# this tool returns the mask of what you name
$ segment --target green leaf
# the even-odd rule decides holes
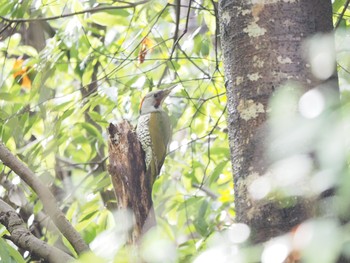
[[[94,216],[99,212],[98,210],[94,210],[94,211],[89,212],[91,213],[86,214],[81,218],[79,222],[80,222],[90,219]]]
[[[181,66],[177,61],[173,60],[169,61],[168,60],[167,64],[170,69],[174,71],[178,71],[179,70]]]
[[[11,245],[7,244],[7,247],[9,254],[13,260],[13,262],[20,263],[26,263],[26,262],[23,258],[21,254],[14,248]],[[5,260],[4,262],[6,262]]]
[[[0,92],[0,102],[1,100],[5,101],[9,101],[19,103],[23,102],[23,97],[17,96],[17,94],[10,93],[6,92]]]
[[[203,42],[202,40],[201,47],[201,55],[205,57],[207,57],[209,54],[209,46],[208,41],[204,40]]]
[[[78,124],[84,129],[91,135],[96,138],[99,138],[102,142],[103,140],[102,136],[100,132],[96,127],[89,123],[85,122]]]
[[[109,260],[107,260],[101,257],[99,257],[92,253],[93,252],[89,252],[81,255],[78,260],[77,260],[73,262],[80,263],[94,263],[98,262],[101,263],[112,262]]]
[[[129,24],[129,21],[125,18],[129,16],[129,12],[125,10],[121,9],[117,10],[113,10],[95,13],[91,15],[90,20],[95,23],[104,26],[125,26]]]
[[[85,227],[83,233],[83,237],[86,243],[90,243],[91,242],[96,238],[98,226],[94,222],[92,223],[87,223],[87,227]]]
[[[45,102],[54,97],[54,92],[55,94],[54,90],[48,88],[44,86],[41,86],[40,91],[39,99],[39,103],[41,103]],[[46,112],[46,110],[44,111]],[[46,113],[44,114],[46,115]]]
[[[1,3],[0,8],[0,15],[5,16],[5,17],[9,15],[14,9],[14,5],[16,4],[16,1],[3,1],[5,2]]]
[[[69,221],[72,221],[73,218],[76,213],[77,213],[78,209],[78,204],[77,202],[73,202],[69,207],[67,213],[66,211],[66,216]]]
[[[21,45],[18,49],[19,52],[20,50],[20,52],[25,54],[31,57],[34,57],[38,55],[38,53],[36,49],[30,46],[24,45],[22,47]]]
[[[216,182],[218,178],[222,172],[223,170],[226,166],[228,162],[228,160],[227,160],[220,162],[215,168],[209,178],[209,185],[211,185],[215,182]]]
[[[346,0],[335,0],[333,4],[333,8],[334,12],[338,12],[340,8],[344,8],[344,7]]]
[[[102,115],[94,111],[90,111],[89,114],[89,115],[93,121],[97,122],[95,123],[104,124],[108,124],[108,122],[101,116]]]
[[[208,223],[206,221],[206,215],[208,208],[208,202],[205,200],[202,201],[196,218],[194,221],[194,225],[197,231],[203,236],[207,236],[209,233],[208,234],[209,227]]]
[[[11,262],[11,258],[9,252],[7,248],[7,244],[1,237],[0,242],[0,252],[1,262]]]
[[[84,10],[84,8],[83,4],[79,1],[71,1],[73,2],[72,5],[72,9],[75,11],[73,12],[78,12]]]
[[[228,137],[221,129],[226,124],[224,116],[218,121],[227,98],[215,96],[225,91],[221,53],[215,54],[211,35],[215,30],[215,19],[212,1],[201,1],[194,23],[195,33],[185,34],[181,40],[184,52],[176,48],[170,60],[169,53],[172,47],[175,22],[174,9],[166,5],[166,1],[148,1],[134,8],[104,11],[79,15],[65,19],[45,21],[49,30],[45,31],[45,46],[39,53],[33,43],[23,40],[23,35],[12,32],[14,24],[6,30],[6,39],[0,39],[1,56],[8,58],[2,60],[3,83],[0,89],[0,139],[39,175],[47,171],[50,183],[73,191],[70,197],[59,202],[60,206],[65,209],[68,218],[88,243],[93,242],[99,233],[120,226],[114,220],[112,212],[107,210],[99,192],[112,188],[110,177],[106,171],[97,171],[88,176],[89,171],[95,166],[92,160],[102,148],[102,155],[109,155],[103,135],[109,122],[127,119],[136,124],[141,96],[152,90],[179,83],[176,93],[171,94],[165,103],[171,116],[174,127],[174,141],[181,147],[167,156],[160,176],[155,182],[152,193],[156,212],[162,216],[157,227],[163,235],[182,242],[177,249],[178,258],[175,262],[193,262],[200,251],[207,248],[206,234],[213,234],[215,226],[222,226],[222,207],[232,212],[234,208],[231,194],[232,179],[230,175]],[[33,0],[5,1],[0,7],[0,13],[8,18],[27,18],[59,16],[67,10],[71,12],[101,7],[112,8],[126,3],[111,0],[85,1],[64,1],[48,2],[44,5],[35,5]],[[31,90],[24,89],[13,78],[13,64],[20,56],[30,68]],[[193,183],[201,184],[205,170],[207,179],[205,183],[219,197],[218,204],[226,197],[227,202],[216,210],[210,208],[209,197],[195,196],[204,194],[192,187]],[[147,36],[152,42],[147,54],[148,62],[140,64],[137,59],[140,52],[140,40]],[[24,189],[29,202],[34,206],[35,213],[42,210],[42,204],[32,189]],[[92,94],[84,95],[81,89],[92,82],[95,73],[97,88]],[[64,182],[52,177],[58,169],[68,175]],[[90,253],[83,261],[99,262],[104,261]],[[44,236],[51,245],[56,237],[48,233]],[[62,238],[64,243],[76,257],[74,250],[66,239]],[[4,260],[23,262],[21,258],[16,259],[11,255]],[[10,170],[0,162],[0,170],[6,173]],[[204,23],[210,28],[202,34],[201,27]],[[108,262],[119,262],[122,252],[117,259],[107,258]],[[212,78],[203,78],[203,71],[207,72]],[[16,177],[15,173],[9,173],[9,181]],[[211,133],[212,127],[216,122],[219,126]],[[209,144],[207,136],[210,132],[213,136]],[[346,67],[347,58],[342,56],[345,63],[340,63]],[[182,236],[190,238],[183,241]]]
[[[99,192],[107,187],[111,185],[111,180],[107,172],[101,172],[95,177],[94,178],[91,182],[87,184],[87,188],[92,190],[95,194],[95,192]]]
[[[1,238],[0,241],[0,260],[1,262],[12,263],[24,263],[26,262],[23,258],[21,254],[14,248],[9,244]]]
[[[71,108],[71,109],[66,110],[60,118],[62,120],[66,119],[67,117],[71,116],[71,115],[75,110],[75,108]]]
[[[18,33],[16,33],[12,35],[11,38],[6,39],[8,40],[8,45],[7,49],[9,53],[11,53],[12,56],[12,53],[18,53],[17,50],[18,47],[20,43],[22,38],[20,34]]]
[[[214,35],[216,30],[216,18],[215,16],[205,15],[203,17],[206,24],[209,29],[209,32],[212,34],[210,35]]]
[[[2,122],[10,116],[5,110],[6,109],[2,109],[0,112],[0,124]]]
[[[230,151],[228,147],[212,147],[210,150],[210,152],[211,156],[215,155],[224,156],[228,158],[229,158],[230,154]]]

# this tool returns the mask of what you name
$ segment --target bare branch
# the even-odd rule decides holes
[[[68,262],[74,259],[69,255],[62,251],[56,248],[49,245],[45,242],[37,238],[27,229],[26,225],[20,216],[16,213],[14,209],[1,199],[0,200],[0,223],[6,227],[9,232],[11,236],[8,237],[11,241],[19,247],[29,251],[31,253],[49,262],[55,263]]]
[[[10,168],[25,182],[37,193],[43,205],[46,212],[50,217],[62,234],[64,235],[74,248],[78,254],[89,250],[89,248],[80,235],[73,227],[59,208],[56,202],[54,197],[47,187],[42,183],[28,167],[10,152],[2,142],[0,142],[0,159],[4,164]]]

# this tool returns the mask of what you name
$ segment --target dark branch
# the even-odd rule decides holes
[[[0,200],[0,223],[6,227],[10,234],[11,235],[6,237],[19,247],[30,252],[35,255],[49,262],[55,263],[66,262],[72,261],[74,258],[62,251],[57,248],[53,247],[49,245],[45,242],[35,237],[27,228],[22,218],[18,215],[14,209],[1,199]]]
[[[32,171],[23,163],[8,150],[2,142],[0,142],[0,160],[7,166],[11,169],[25,182],[36,192],[40,199],[43,205],[46,212],[50,217],[62,234],[64,235],[74,248],[77,253],[80,254],[84,252],[89,250],[89,248],[80,235],[68,221],[65,216],[59,208],[56,202],[55,198],[46,185],[44,185]]]

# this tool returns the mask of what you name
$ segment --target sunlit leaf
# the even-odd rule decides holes
[[[90,20],[95,23],[104,26],[119,26],[124,25],[122,26],[128,25],[129,21],[125,18],[129,16],[129,12],[125,10],[121,9],[117,10],[113,10],[95,13],[91,15]]]
[[[101,232],[108,231],[120,222],[115,222],[111,211],[107,210],[108,204],[116,201],[103,199],[104,191],[114,190],[108,172],[107,128],[109,123],[127,119],[136,127],[141,98],[150,91],[176,85],[176,89],[165,101],[167,111],[171,116],[173,128],[174,151],[167,156],[159,177],[154,186],[152,196],[159,230],[154,237],[156,251],[163,242],[156,242],[165,239],[165,243],[172,253],[174,262],[192,262],[200,250],[205,249],[207,245],[206,237],[222,227],[224,221],[218,213],[224,210],[231,216],[233,209],[232,175],[229,169],[229,149],[224,116],[219,120],[226,103],[225,96],[216,96],[225,92],[224,80],[220,49],[215,54],[214,37],[216,22],[212,1],[203,1],[199,4],[192,1],[189,20],[186,16],[187,4],[181,7],[178,35],[179,41],[175,47],[176,9],[172,2],[156,1],[136,3],[134,8],[114,8],[130,4],[113,1],[74,1],[69,2],[9,1],[0,6],[0,13],[8,19],[20,18],[41,19],[64,16],[68,17],[38,21],[44,28],[35,32],[39,37],[28,30],[28,23],[11,24],[2,34],[0,41],[1,76],[0,107],[0,140],[6,145],[34,170],[35,174],[52,187],[64,188],[66,197],[58,203],[68,219],[90,245],[97,240]],[[107,262],[138,262],[137,253],[127,245],[120,250],[114,245],[113,257]],[[27,199],[34,207],[35,214],[43,210],[42,204],[34,192],[22,182]],[[193,185],[201,183],[219,199],[216,206],[211,207],[207,194]],[[78,262],[105,262],[98,254],[88,253],[86,257],[82,256]],[[57,242],[57,237],[45,230],[41,238],[51,244]],[[74,15],[74,12],[98,8],[107,9]],[[63,242],[72,254],[77,254],[64,237]],[[8,172],[6,167],[0,163],[0,171]],[[7,177],[11,180],[17,175],[10,173]],[[14,68],[17,59],[23,63]],[[157,262],[172,262],[167,258]],[[44,46],[41,50],[37,45],[37,41]],[[188,21],[187,34],[183,31]],[[6,199],[6,190],[0,193]],[[35,28],[36,21],[29,24]]]
[[[212,185],[210,184],[215,183],[225,167],[227,166],[228,160],[226,160],[218,164],[210,176],[209,181],[209,185]]]
[[[7,245],[7,244],[1,237],[0,242],[0,254],[1,260],[3,260],[5,262],[12,262],[12,260],[9,253]]]

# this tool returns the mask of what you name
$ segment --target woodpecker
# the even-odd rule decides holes
[[[146,176],[150,176],[150,181],[152,186],[159,173],[164,161],[167,151],[168,144],[172,135],[170,120],[167,114],[162,107],[162,105],[165,99],[170,93],[174,87],[171,88],[150,92],[143,98],[140,104],[140,114],[136,130],[137,136],[145,153]]]

